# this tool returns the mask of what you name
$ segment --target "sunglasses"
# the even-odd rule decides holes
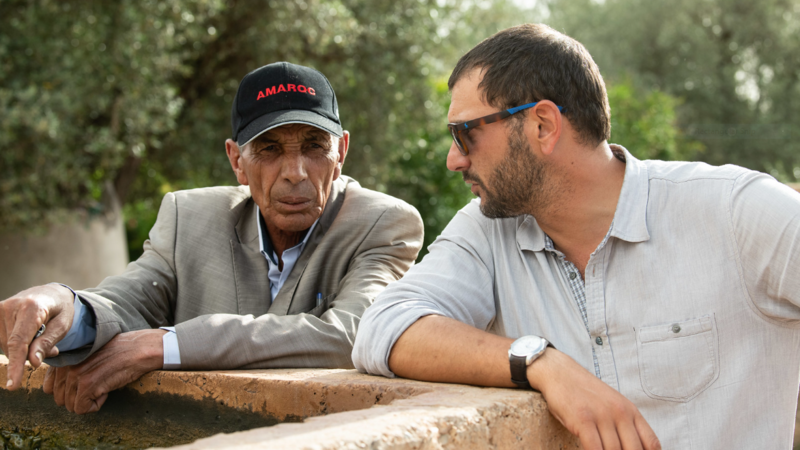
[[[479,118],[461,123],[449,123],[447,126],[461,154],[466,157],[469,153],[469,148],[465,140],[463,135],[467,135],[471,129],[477,128],[479,126],[484,125],[503,120],[518,112],[535,106],[538,102],[533,102]],[[562,106],[557,106],[560,112],[564,110]]]

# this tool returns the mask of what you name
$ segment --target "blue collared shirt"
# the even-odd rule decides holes
[[[303,239],[300,243],[293,247],[284,251],[281,258],[283,262],[283,270],[281,271],[279,267],[277,254],[275,252],[268,233],[265,222],[258,206],[256,209],[257,213],[259,240],[262,255],[266,258],[269,266],[269,271],[268,276],[270,281],[271,297],[273,301],[280,289],[286,281],[303,250],[318,221],[315,221],[307,231]]]

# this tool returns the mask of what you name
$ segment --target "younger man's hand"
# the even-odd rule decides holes
[[[584,450],[660,450],[661,446],[654,432],[633,403],[590,373],[565,354],[549,347],[543,355],[528,367],[528,378],[531,386],[540,391],[547,402],[549,410],[570,432],[579,437]]]

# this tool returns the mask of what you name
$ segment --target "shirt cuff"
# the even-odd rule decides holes
[[[71,290],[74,296],[74,301],[73,305],[74,311],[73,319],[71,327],[63,339],[59,341],[56,345],[60,352],[63,352],[77,349],[89,344],[93,344],[96,337],[96,326],[92,315],[81,301],[73,289],[66,285],[59,283],[49,283],[52,284],[57,284]]]
[[[164,357],[163,366],[163,370],[179,370],[181,365],[179,347],[175,327],[160,327],[160,329],[169,331],[163,335],[163,353]]]

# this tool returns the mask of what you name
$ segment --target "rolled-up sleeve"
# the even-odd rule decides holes
[[[480,213],[477,201],[473,201],[458,213],[442,233],[429,248],[429,252],[420,263],[411,268],[402,279],[389,285],[366,311],[360,324],[352,355],[354,365],[360,372],[395,377],[388,365],[389,356],[396,341],[414,322],[427,315],[439,315],[451,318],[480,329],[488,329],[496,315],[493,291],[493,262],[487,234],[483,228],[487,222]]]

